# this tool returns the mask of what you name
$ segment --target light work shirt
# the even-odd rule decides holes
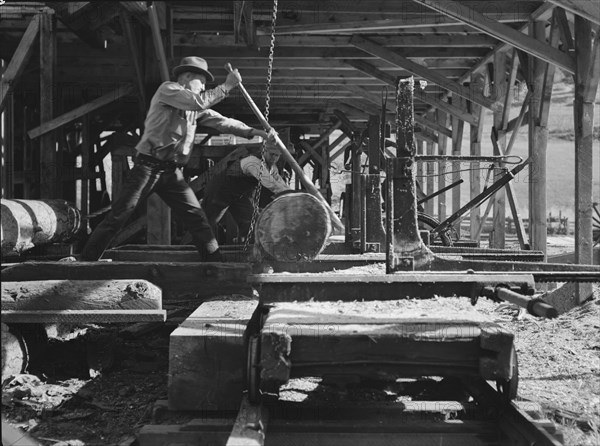
[[[165,161],[174,161],[181,164],[186,164],[190,156],[197,124],[213,128],[223,133],[231,134],[250,139],[251,128],[244,123],[235,119],[228,118],[209,108],[224,99],[228,95],[225,89],[221,85],[201,93],[195,93],[176,82],[164,82],[158,88],[152,99],[144,125],[145,129],[141,139],[135,148],[138,152]]]
[[[261,174],[261,161],[257,156],[251,155],[244,158],[240,161],[242,172],[246,175],[254,177],[261,182],[262,186],[268,189],[274,193],[285,191],[290,189],[289,187],[281,177],[276,166],[274,165],[269,169],[266,163]]]

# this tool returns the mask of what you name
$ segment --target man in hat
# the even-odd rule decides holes
[[[155,192],[168,204],[175,214],[187,225],[202,259],[209,261],[221,261],[219,247],[207,218],[194,193],[183,177],[182,168],[190,158],[197,123],[214,128],[219,131],[250,139],[254,136],[273,139],[275,134],[270,135],[262,130],[252,128],[237,120],[225,117],[209,108],[228,96],[229,92],[241,83],[241,76],[237,70],[230,72],[224,82],[213,89],[205,91],[206,81],[214,81],[205,60],[199,57],[186,57],[172,70],[177,82],[168,81],[161,84],[152,99],[144,125],[144,132],[136,148],[135,165],[129,173],[121,191],[113,200],[110,213],[91,235],[82,251],[81,260],[93,261],[99,259],[114,237],[129,219],[139,202]]]
[[[260,181],[263,191],[267,190],[271,195],[289,191],[289,187],[279,174],[277,165],[281,152],[272,140],[268,140],[263,156],[264,163],[261,167],[261,155],[257,153],[243,153],[236,159],[230,160],[228,167],[211,178],[206,187],[202,206],[208,218],[209,223],[214,226],[221,220],[228,209],[239,228],[240,236],[247,237],[254,211],[254,199],[255,191]]]

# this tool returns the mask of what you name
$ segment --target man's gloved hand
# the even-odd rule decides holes
[[[242,78],[241,75],[237,69],[234,69],[234,70],[228,73],[226,80],[223,84],[223,86],[228,92],[235,88],[236,87],[242,82]]]
[[[267,146],[275,146],[277,145],[276,138],[278,134],[273,128],[266,134],[266,142]]]

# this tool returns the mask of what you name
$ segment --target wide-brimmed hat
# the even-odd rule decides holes
[[[208,66],[207,62],[203,59],[199,57],[192,56],[182,58],[180,65],[173,68],[173,73],[175,77],[179,76],[181,73],[189,71],[205,75],[210,82],[214,81],[214,77],[208,70]]]

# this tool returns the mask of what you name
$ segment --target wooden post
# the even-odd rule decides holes
[[[575,129],[575,263],[589,264],[593,262],[592,210],[593,190],[593,140],[594,102],[600,76],[600,45],[598,36],[592,44],[592,27],[589,21],[575,15],[575,44],[576,52],[575,95],[574,111]],[[576,298],[580,303],[590,297],[592,292],[592,283],[578,285]]]
[[[132,23],[132,16],[123,9],[120,14],[121,23],[126,36],[131,58],[135,73],[135,80],[137,84],[138,93],[140,101],[140,110],[144,116],[146,109],[145,85],[144,81],[143,70],[140,59],[140,55],[138,48]]]
[[[431,195],[434,191],[434,184],[435,176],[434,178],[435,170],[434,163],[430,162],[426,162],[426,195]],[[434,215],[434,199],[430,199],[424,203],[425,213],[426,213],[432,216]],[[426,148],[427,155],[434,155],[434,145],[433,141],[427,141]]]
[[[483,130],[484,118],[484,113],[482,107],[474,103],[470,103],[471,111],[472,115],[477,118],[476,124],[470,124],[470,156],[481,156],[481,142]],[[481,186],[481,173],[479,170],[479,162],[472,162],[470,176],[470,200],[479,195]],[[470,235],[471,239],[475,239],[474,237],[480,224],[480,211],[478,206],[470,211]],[[473,82],[483,84],[484,80],[482,75],[478,75],[474,77]]]
[[[529,229],[532,249],[546,252],[547,232],[546,215],[547,211],[546,200],[546,136],[539,125],[539,113],[542,96],[544,77],[545,63],[536,58],[528,58],[528,87],[532,92],[529,107],[529,157],[531,161],[529,168],[530,175],[529,200]],[[545,39],[545,22],[530,22],[529,27],[530,35],[540,40]]]
[[[82,118],[83,123],[82,130],[81,170],[80,189],[80,199],[79,208],[83,216],[87,216],[90,212],[89,201],[89,182],[90,160],[90,155],[93,151],[91,130],[90,115],[86,114]],[[88,232],[89,220],[84,218],[82,226],[82,231],[85,236]]]
[[[505,219],[506,221],[505,210],[506,195],[504,187],[495,194],[494,200],[493,235],[490,245],[493,248],[504,248],[505,244]],[[506,54],[502,52],[496,52],[494,56],[494,83],[495,97],[497,101],[505,99],[504,93],[510,95],[510,86],[506,74]],[[506,121],[505,117],[509,110],[510,106],[510,101],[504,100],[504,107],[495,110],[493,116],[494,122],[494,126],[497,131],[497,142],[498,150],[494,150],[493,155],[502,155],[506,147],[506,134],[502,127]],[[504,173],[500,168],[505,164],[500,162],[495,164],[498,169],[495,172],[494,181],[498,180]]]
[[[445,173],[447,169],[447,163],[441,160],[438,164],[438,191],[446,186],[446,182]],[[438,201],[438,218],[441,222],[446,219],[446,193],[444,192],[437,197]],[[447,137],[442,132],[438,132],[438,155],[446,155],[447,141]],[[444,111],[437,110],[436,112],[438,124],[443,127],[447,127],[447,115]]]
[[[464,129],[464,121],[454,116],[451,117],[452,124],[452,156],[460,156]],[[461,186],[452,189],[452,213],[457,212],[461,206]],[[461,168],[461,164],[458,160],[452,163],[452,182],[460,181],[461,174],[459,171]],[[461,234],[460,229],[461,225],[459,224],[455,229],[460,239]],[[461,97],[458,101],[465,102]]]
[[[40,33],[39,37],[40,43],[40,125],[54,119],[54,94],[56,63],[57,59],[56,48],[56,19],[53,13],[41,13],[40,18]],[[59,182],[56,147],[56,137],[53,131],[42,136],[40,140],[40,197],[45,198],[56,198],[63,192],[58,188]]]
[[[12,95],[5,100],[5,105],[0,116],[1,122],[0,127],[3,131],[0,135],[1,153],[1,198],[12,198],[14,195],[14,119],[14,99]],[[7,67],[2,65],[2,71],[5,72]]]
[[[157,194],[153,194],[148,198],[147,215],[147,244],[171,244],[171,216],[170,209]],[[162,81],[164,82],[170,80],[169,72],[157,15],[154,5],[149,5],[148,10],[149,18],[155,50]]]

